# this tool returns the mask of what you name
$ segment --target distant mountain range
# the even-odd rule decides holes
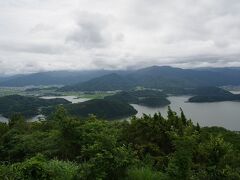
[[[0,86],[18,86],[41,85],[65,85],[61,90],[68,91],[94,91],[117,90],[127,90],[135,87],[140,86],[148,88],[178,88],[187,87],[187,88],[203,86],[213,86],[236,85],[240,85],[240,68],[215,68],[193,69],[187,69],[175,68],[167,66],[153,66],[137,70],[127,71],[109,71],[105,70],[85,71],[73,71],[75,72],[67,71],[44,72],[27,75],[15,76],[6,79],[0,77]]]
[[[63,87],[61,90],[64,91],[93,91],[116,90],[125,90],[133,88],[139,86],[147,88],[163,89],[166,88],[193,88],[201,86],[213,86],[236,85],[240,85],[240,69],[224,68],[200,69],[183,69],[164,66],[161,67],[157,66],[150,67],[138,70],[124,74],[109,74],[96,78],[90,80],[85,82],[79,83],[72,85]]]
[[[43,72],[25,75],[17,75],[9,77],[0,77],[0,86],[13,87],[18,87],[29,86],[34,85],[32,86],[47,85],[67,85],[71,84],[78,83],[90,80],[90,79],[105,75],[111,73],[112,73],[112,71],[102,70],[91,70],[87,71],[61,71]]]

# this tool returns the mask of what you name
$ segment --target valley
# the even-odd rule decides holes
[[[197,1],[185,0],[121,0],[117,1],[105,0],[0,0],[0,180],[240,180],[240,30],[240,0],[201,0]]]
[[[238,119],[239,115],[240,115],[238,110],[240,105],[238,92],[232,93],[226,90],[214,87],[188,88],[166,88],[161,90],[137,87],[135,90],[123,91],[86,91],[88,92],[80,91],[58,91],[62,87],[50,86],[40,86],[36,87],[16,87],[18,88],[8,87],[0,88],[0,93],[2,96],[18,94],[19,95],[29,97],[35,97],[43,99],[65,99],[73,103],[80,103],[79,105],[72,105],[66,108],[70,110],[71,114],[85,118],[92,114],[93,114],[100,118],[111,119],[127,119],[128,117],[136,114],[137,117],[141,117],[144,114],[152,114],[159,112],[164,116],[166,116],[167,108],[169,104],[174,110],[178,112],[180,108],[184,109],[187,116],[192,118],[196,122],[203,126],[221,126],[233,130],[238,131],[240,126]],[[88,110],[80,110],[84,104],[80,106],[82,102],[96,99],[112,101],[117,101],[123,103],[111,105],[102,112],[93,110],[98,106],[104,109],[103,105],[100,105],[101,101],[92,104],[88,104]],[[113,116],[114,106],[119,109],[122,109],[125,105],[127,108],[128,104],[130,109],[120,115]],[[50,108],[45,108],[44,114],[47,117],[54,111],[55,107]],[[41,113],[39,112],[27,119],[36,121]],[[3,123],[7,121],[6,117],[1,116],[0,119]],[[232,107],[226,112],[227,107]],[[93,108],[93,104],[97,104],[95,108]],[[102,102],[106,105],[106,101]],[[224,120],[228,118],[228,122]]]

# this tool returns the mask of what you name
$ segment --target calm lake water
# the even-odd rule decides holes
[[[230,91],[231,93],[236,94],[240,94],[240,91],[234,90],[235,91]]]
[[[39,98],[46,99],[51,99],[62,98],[67,100],[73,103],[77,103],[84,102],[89,100],[91,99],[85,98],[81,98],[74,96],[44,96]]]
[[[173,96],[168,98],[171,102],[171,104],[170,105],[172,109],[178,113],[180,112],[180,107],[182,108],[187,118],[191,118],[194,123],[199,123],[201,127],[202,126],[221,126],[226,128],[230,130],[234,130],[239,131],[240,129],[240,102],[232,102],[228,101],[224,102],[204,103],[191,103],[187,102],[189,96]],[[167,105],[166,107],[158,108],[151,108],[144,106],[133,104],[132,105],[138,112],[136,116],[138,117],[142,116],[143,113],[152,115],[157,112],[160,112],[165,118],[167,114]]]

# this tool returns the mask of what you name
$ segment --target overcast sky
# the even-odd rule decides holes
[[[186,68],[199,67],[240,66],[240,0],[0,0],[0,74],[25,73],[52,70],[75,69],[122,69],[143,67],[153,65],[168,65]]]

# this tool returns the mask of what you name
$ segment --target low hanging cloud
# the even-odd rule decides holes
[[[211,67],[234,66],[240,66],[240,10],[240,0],[201,0],[197,1],[185,0],[147,0],[103,0],[101,1],[93,0],[9,0],[0,2],[0,74],[26,73],[51,70],[74,69],[117,69],[136,68],[154,65],[169,65],[187,68],[213,66]]]

